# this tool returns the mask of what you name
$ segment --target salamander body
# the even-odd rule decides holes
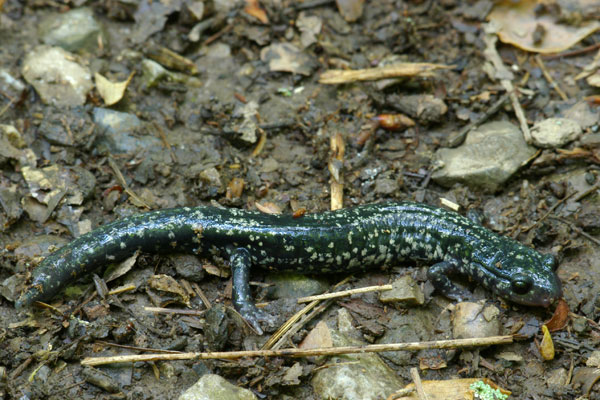
[[[309,274],[344,273],[392,264],[400,260],[424,260],[432,263],[427,276],[441,293],[451,298],[461,298],[463,293],[448,279],[450,274],[462,274],[505,299],[525,305],[547,306],[561,296],[561,284],[555,272],[556,262],[552,255],[546,255],[506,237],[498,235],[456,213],[419,203],[400,202],[373,204],[328,212],[307,214],[297,219],[290,215],[275,215],[229,208],[189,207],[153,211],[122,219],[100,227],[78,238],[45,258],[33,273],[33,282],[17,302],[17,307],[49,299],[71,281],[100,267],[124,259],[137,250],[154,253],[177,252],[219,256],[229,260],[233,276],[233,298],[235,307],[258,329],[258,312],[252,302],[248,283],[250,267],[254,266],[280,270],[291,270]]]

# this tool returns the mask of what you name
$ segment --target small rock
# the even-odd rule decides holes
[[[441,121],[444,116],[447,112],[448,108],[444,101],[432,95],[412,95],[402,96],[395,94],[388,96],[387,102],[393,107],[401,112],[406,114],[418,120],[422,123],[432,123]]]
[[[334,356],[328,362],[336,367],[321,369],[316,372],[311,382],[317,399],[340,399],[357,400],[384,399],[403,386],[401,380],[391,368],[385,364],[377,354],[370,354],[353,354]],[[339,313],[338,323],[340,331],[331,331],[334,346],[364,345],[365,343],[352,337],[360,336],[358,332],[352,333],[344,332],[352,328],[350,323],[342,321],[351,319],[347,310],[343,309]]]
[[[319,294],[325,292],[329,287],[329,285],[325,279],[319,279],[300,274],[289,272],[285,272],[283,273],[276,273],[268,275],[265,281],[275,284],[271,287],[272,295],[276,298],[295,298]]]
[[[143,150],[150,151],[153,149],[162,149],[162,145],[161,140],[151,135],[133,135],[136,131],[140,130],[142,123],[135,115],[103,108],[94,108],[93,115],[94,122],[98,125],[98,129],[103,133],[98,139],[98,143],[102,146],[106,146],[111,153],[125,153],[132,154]]]
[[[570,108],[564,112],[564,117],[578,122],[583,129],[591,127],[599,123],[600,121],[600,116],[596,109],[591,107],[587,100],[581,100],[575,104]]]
[[[103,32],[102,27],[95,17],[91,8],[83,7],[82,8],[74,9],[65,13],[51,16],[47,18],[40,24],[39,35],[45,44],[53,46],[58,46],[68,51],[78,51],[84,49],[89,51],[93,51],[98,48],[99,43],[106,45],[106,37]]]
[[[19,275],[15,274],[10,276],[0,283],[0,296],[1,296],[10,301],[15,301],[19,296],[23,288],[22,286],[23,280]]]
[[[13,125],[8,125],[0,124],[0,164],[6,163],[7,159],[11,159],[19,161],[22,166],[34,166],[36,163],[36,157],[32,150],[26,147],[26,145],[21,135]]]
[[[378,178],[375,182],[375,186],[374,190],[376,194],[383,195],[390,195],[398,192],[400,187],[398,180],[389,178]]]
[[[587,148],[591,148],[600,147],[600,133],[587,133],[582,137],[580,141],[582,146]]]
[[[204,278],[205,274],[202,264],[196,256],[187,254],[177,254],[175,255],[170,255],[169,258],[175,267],[179,275],[188,280],[195,282],[199,282]]]
[[[189,388],[179,396],[178,400],[257,400],[257,397],[248,389],[237,387],[218,375],[212,374],[203,375],[193,386]]]
[[[97,369],[89,367],[85,367],[82,371],[82,374],[86,382],[90,383],[107,391],[113,393],[119,392],[120,389],[116,382],[107,374]]]
[[[568,384],[569,375],[568,371],[564,368],[558,368],[548,372],[545,377],[545,380],[548,385],[557,386],[564,386]]]
[[[44,103],[59,106],[79,106],[85,103],[87,94],[93,87],[90,70],[73,61],[75,56],[61,48],[44,45],[35,48],[27,54],[23,63],[22,73],[26,81],[32,85],[38,93]]]
[[[582,129],[580,125],[577,121],[565,118],[549,118],[537,123],[531,128],[531,133],[534,144],[539,147],[546,148],[556,148],[561,147],[570,142],[578,138],[582,134]]]
[[[586,361],[586,366],[591,367],[596,367],[600,368],[600,350],[595,350],[597,351],[593,351]]]
[[[313,44],[317,42],[317,35],[321,32],[322,26],[322,19],[317,16],[309,16],[305,13],[301,12],[298,17],[296,21],[296,27],[300,30],[301,34],[300,42],[301,42],[303,48],[306,48]]]
[[[418,283],[409,275],[404,275],[392,283],[392,290],[383,291],[380,295],[380,301],[387,303],[397,302],[408,305],[424,305],[424,295]]]
[[[269,69],[272,71],[281,71],[300,74],[307,76],[311,74],[316,65],[315,61],[306,53],[289,43],[273,43],[269,46],[265,47],[261,50],[261,60],[269,64]]]
[[[343,17],[347,22],[353,22],[359,19],[363,14],[364,4],[364,0],[336,0],[338,10]]]
[[[494,306],[486,306],[480,303],[467,302],[457,303],[452,317],[453,331],[453,336],[455,339],[464,338],[472,338],[492,336],[498,335],[500,331],[500,322],[498,318],[500,311]]]
[[[508,121],[486,123],[476,130],[469,133],[463,145],[455,149],[443,148],[436,152],[437,164],[442,167],[432,174],[432,178],[439,184],[445,186],[451,186],[456,183],[462,183],[492,192],[498,190],[520,167],[526,161],[535,154],[535,148],[527,145],[520,130]]]

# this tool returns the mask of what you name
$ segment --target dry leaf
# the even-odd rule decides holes
[[[149,284],[151,288],[173,294],[179,297],[184,304],[189,305],[190,300],[189,296],[182,286],[173,278],[168,275],[163,274],[159,275],[153,275],[149,280]]]
[[[113,105],[120,101],[123,97],[126,89],[135,73],[136,72],[132,72],[126,80],[122,82],[112,82],[107,79],[99,73],[95,73],[95,77],[96,87],[100,95],[103,99],[105,104],[108,106]]]
[[[378,126],[384,129],[394,131],[398,130],[402,130],[415,125],[415,122],[410,118],[402,114],[381,114],[372,118],[380,125]]]
[[[542,325],[543,338],[540,345],[539,350],[541,355],[544,360],[548,361],[553,360],[555,355],[555,351],[551,335],[546,325]]]
[[[507,0],[496,3],[492,11],[488,16],[488,20],[496,24],[498,28],[497,34],[501,41],[510,44],[527,51],[541,53],[554,53],[564,51],[594,32],[600,27],[600,21],[590,21],[577,26],[562,24],[557,22],[557,16],[552,13],[547,13],[540,15],[536,15],[536,8],[539,2],[534,0],[524,0],[518,1]]]
[[[237,177],[232,179],[229,183],[227,187],[226,194],[226,198],[229,200],[236,199],[234,198],[239,198],[242,194],[245,184],[243,179]]]
[[[246,0],[246,5],[243,11],[254,17],[264,24],[268,24],[269,22],[267,15],[264,9],[262,9],[258,1],[259,0]]]
[[[271,202],[267,202],[263,204],[256,202],[255,205],[258,210],[264,213],[269,214],[281,214],[282,212],[281,208],[277,205],[276,204]]]
[[[550,332],[554,332],[562,329],[566,326],[568,319],[569,309],[568,305],[565,300],[561,298],[558,302],[557,306],[554,313],[549,321],[545,324]]]

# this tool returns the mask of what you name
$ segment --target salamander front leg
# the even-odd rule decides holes
[[[460,272],[458,265],[458,263],[444,261],[435,264],[430,267],[427,272],[427,276],[435,288],[447,298],[457,301],[461,301],[469,296],[468,292],[460,289],[449,280],[449,275],[456,274]]]
[[[232,299],[235,308],[242,316],[256,331],[260,336],[264,333],[258,321],[266,321],[268,322],[272,320],[271,316],[256,308],[252,298],[249,283],[249,279],[251,264],[250,255],[246,249],[240,248],[235,249],[231,249],[229,253],[230,257],[230,266],[232,273]]]

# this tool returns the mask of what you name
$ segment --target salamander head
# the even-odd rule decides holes
[[[543,254],[524,246],[519,246],[518,251],[500,251],[491,259],[479,265],[483,272],[479,277],[482,284],[502,297],[513,302],[525,305],[548,307],[556,300],[562,296],[561,283],[555,271],[558,265],[555,257],[549,254]]]

